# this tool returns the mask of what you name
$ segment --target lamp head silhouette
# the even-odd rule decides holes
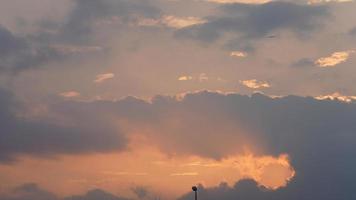
[[[197,200],[197,192],[198,188],[195,186],[193,186],[192,189],[195,193],[195,200]]]

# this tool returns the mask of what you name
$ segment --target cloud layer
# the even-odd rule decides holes
[[[48,156],[50,157],[62,154],[77,154],[84,153],[105,152],[118,151],[124,149],[126,144],[126,140],[118,131],[111,127],[107,127],[105,122],[97,126],[92,126],[88,124],[92,120],[88,116],[84,122],[79,119],[70,123],[64,123],[65,118],[56,120],[36,119],[29,119],[18,114],[19,110],[19,103],[15,101],[12,94],[4,90],[0,90],[0,122],[1,126],[0,139],[0,162],[6,162],[13,161],[17,156],[26,155]]]
[[[241,153],[248,149],[256,154],[277,156],[281,154],[288,154],[296,174],[288,186],[275,193],[281,196],[277,198],[299,199],[300,195],[308,196],[312,199],[329,199],[334,196],[340,199],[347,199],[352,195],[355,184],[352,178],[356,175],[353,149],[356,144],[356,138],[355,134],[356,104],[333,100],[319,100],[309,97],[290,96],[278,98],[273,98],[260,94],[256,94],[250,97],[236,94],[225,94],[206,92],[187,94],[182,98],[163,96],[157,96],[149,102],[131,97],[116,101],[106,101],[84,102],[66,101],[52,105],[49,109],[56,114],[74,122],[81,121],[80,126],[63,128],[57,126],[34,122],[27,122],[16,118],[10,113],[11,104],[8,94],[3,92],[1,96],[2,105],[10,105],[2,108],[2,121],[6,131],[1,132],[1,153],[2,162],[18,154],[47,155],[54,155],[64,153],[83,153],[87,152],[120,150],[125,143],[117,132],[106,131],[105,126],[110,127],[114,124],[120,128],[127,137],[135,132],[148,139],[149,143],[169,155],[197,155],[205,157],[219,159]],[[261,192],[262,199],[268,199],[269,192]],[[260,190],[253,184],[249,184],[253,190]],[[178,175],[193,175],[193,171],[188,173]],[[107,123],[110,118],[112,123]],[[95,123],[95,128],[90,125]]]
[[[235,38],[239,39],[240,43],[247,40],[253,40],[260,39],[274,33],[276,31],[287,30],[298,34],[305,33],[315,30],[328,15],[328,7],[321,5],[306,5],[287,2],[274,1],[262,4],[248,4],[238,3],[228,4],[221,7],[221,15],[209,17],[206,23],[185,28],[185,29],[177,31],[176,36],[182,38],[190,38],[208,42],[215,41],[227,33],[235,33]]]
[[[57,21],[49,19],[43,19],[39,22],[30,26],[37,31],[20,33],[14,32],[0,24],[0,43],[3,44],[0,48],[0,70],[14,72],[41,67],[55,61],[57,62],[86,55],[94,55],[103,52],[104,48],[100,45],[106,45],[106,41],[100,40],[98,34],[110,31],[113,27],[107,25],[116,22],[116,26],[126,26],[141,17],[155,17],[159,16],[160,11],[156,8],[145,1],[138,0],[132,1],[121,0],[117,1],[109,0],[75,0],[73,9],[69,11],[68,16],[62,21]]]
[[[128,198],[119,197],[117,196],[102,190],[98,189],[93,189],[84,194],[80,195],[75,195],[62,198],[52,193],[41,188],[35,183],[26,183],[15,188],[11,191],[6,194],[7,193],[0,193],[0,200],[24,200],[22,199],[31,200],[98,200],[102,199],[113,200],[128,200]]]

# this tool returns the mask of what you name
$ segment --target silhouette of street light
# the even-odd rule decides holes
[[[193,186],[192,189],[195,193],[195,200],[197,200],[197,187],[195,186]]]

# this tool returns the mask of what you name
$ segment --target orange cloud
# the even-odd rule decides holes
[[[99,74],[97,75],[95,80],[93,81],[96,83],[101,83],[109,79],[111,79],[115,77],[116,76],[112,73],[107,73],[103,74]]]
[[[241,84],[249,88],[254,89],[268,88],[272,86],[267,82],[263,81],[259,81],[255,79],[251,79],[249,80],[244,80],[240,81]]]
[[[354,50],[350,50],[348,51],[344,51],[336,52],[331,55],[327,57],[322,57],[315,61],[315,64],[319,66],[320,67],[324,67],[322,68],[328,67],[332,67],[344,62],[345,62],[349,59],[350,55],[351,54],[356,52]]]
[[[335,93],[327,95],[322,95],[315,97],[316,99],[321,100],[327,100],[325,99],[336,100],[341,101],[349,103],[356,100],[356,96],[349,96],[343,95],[337,92],[335,92]]]
[[[234,51],[230,53],[230,56],[233,57],[247,57],[247,53],[239,51]]]
[[[118,154],[101,154],[81,156],[65,156],[60,159],[50,160],[44,160],[32,158],[23,158],[21,162],[16,165],[10,167],[6,166],[0,166],[0,171],[3,175],[3,181],[11,185],[18,185],[16,177],[21,176],[21,181],[35,182],[47,189],[62,195],[70,195],[74,193],[81,193],[93,188],[99,188],[113,192],[120,192],[121,195],[128,196],[132,195],[131,191],[132,185],[149,185],[152,190],[160,193],[161,197],[171,198],[175,198],[186,192],[189,186],[200,183],[207,187],[216,186],[223,182],[233,185],[238,181],[245,178],[251,178],[255,180],[260,184],[272,189],[285,186],[288,181],[293,177],[295,172],[289,162],[287,155],[281,155],[277,157],[269,156],[256,156],[251,153],[242,153],[219,160],[205,158],[200,156],[188,155],[181,156],[167,155],[148,144],[143,140],[138,139],[130,145],[132,150]],[[161,190],[165,187],[165,191]]]
[[[191,80],[194,78],[191,76],[181,76],[177,79],[180,81],[186,81]]]
[[[179,173],[173,173],[169,175],[171,176],[196,176],[200,174],[196,172],[181,172]]]
[[[63,97],[69,98],[78,97],[80,96],[80,93],[75,91],[68,91],[66,92],[60,93],[59,95]]]

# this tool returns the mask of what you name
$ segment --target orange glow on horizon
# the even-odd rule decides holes
[[[14,177],[21,177],[21,181],[39,183],[40,186],[63,196],[82,193],[95,188],[100,188],[121,196],[135,197],[131,190],[134,186],[148,186],[149,191],[154,195],[170,199],[178,197],[188,191],[190,186],[196,184],[202,184],[206,187],[218,186],[221,182],[225,182],[232,186],[239,180],[246,178],[250,178],[267,188],[274,189],[285,186],[295,173],[289,162],[287,155],[280,155],[279,157],[265,156],[255,156],[251,153],[246,153],[239,155],[231,156],[220,160],[210,159],[192,155],[190,156],[168,156],[152,146],[146,145],[136,146],[136,149],[117,154],[102,154],[82,156],[65,156],[58,160],[46,160],[30,158],[25,158],[18,164],[14,166],[0,166],[0,172],[5,175],[6,180],[10,180]],[[13,182],[9,181],[8,184],[18,185],[24,182]],[[161,188],[166,188],[163,192]]]

